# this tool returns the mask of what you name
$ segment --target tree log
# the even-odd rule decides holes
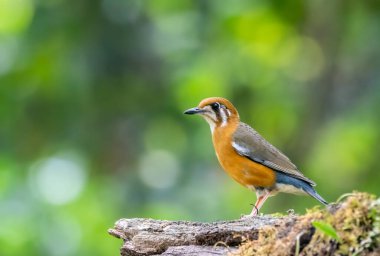
[[[223,253],[227,252],[227,246],[233,247],[241,244],[244,239],[257,239],[258,234],[258,230],[267,225],[276,226],[278,222],[285,218],[276,218],[268,216],[264,216],[250,219],[227,221],[208,223],[181,221],[171,221],[147,219],[122,219],[116,222],[114,229],[109,230],[110,235],[123,239],[125,242],[122,248],[122,255],[146,255],[159,254],[166,251],[167,255],[179,255],[174,247],[186,245],[185,248],[177,248],[181,254],[193,255],[195,254],[188,254],[196,250],[205,250],[199,246],[207,246],[206,250],[211,251],[215,256],[215,250]],[[218,243],[226,248],[222,250],[217,247],[212,247]],[[195,245],[190,247],[187,245]]]
[[[107,231],[112,235],[125,241],[120,250],[121,255],[211,255],[328,255],[350,255],[354,253],[361,253],[361,255],[371,255],[371,253],[380,253],[379,245],[380,239],[380,200],[367,194],[361,193],[355,193],[343,202],[331,205],[325,209],[315,209],[302,216],[292,215],[278,217],[269,215],[237,220],[207,223],[184,221],[171,221],[136,218],[132,219],[121,219],[117,221],[114,228]],[[319,225],[313,224],[313,221],[319,221]]]

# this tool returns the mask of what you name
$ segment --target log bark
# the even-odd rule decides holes
[[[139,218],[118,220],[113,228],[108,231],[110,235],[122,239],[123,243],[120,251],[121,255],[203,255],[207,256],[222,255],[338,255],[350,255],[355,252],[364,255],[373,255],[370,253],[380,253],[379,245],[380,237],[380,200],[367,194],[358,193],[351,196],[344,202],[330,205],[327,209],[316,209],[304,215],[288,215],[279,217],[266,215],[253,218],[208,223],[184,221],[174,221],[147,219]],[[311,223],[316,220],[331,226],[336,236],[323,229],[317,228]]]
[[[133,219],[122,219],[116,222],[115,227],[109,231],[110,234],[125,241],[122,250],[122,255],[151,255],[165,253],[164,255],[195,255],[194,252],[202,252],[202,255],[225,255],[228,251],[233,250],[235,246],[241,244],[244,239],[257,239],[258,234],[258,230],[267,225],[276,226],[279,221],[287,219],[291,221],[291,217],[287,218],[276,218],[268,216],[264,216],[256,218],[208,223],[181,221],[173,221],[146,219],[137,218]],[[213,246],[217,244],[220,246]]]

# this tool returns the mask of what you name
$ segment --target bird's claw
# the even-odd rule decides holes
[[[246,215],[242,214],[240,217],[241,221],[242,220],[250,219],[255,217],[255,215],[250,215],[252,214]]]

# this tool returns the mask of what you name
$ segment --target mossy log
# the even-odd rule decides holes
[[[133,219],[122,219],[116,222],[115,227],[109,230],[109,234],[123,240],[123,244],[120,251],[122,255],[271,255],[380,255],[380,199],[365,193],[352,193],[340,202],[330,205],[324,209],[315,208],[302,215],[273,216],[269,215],[246,219],[208,223],[181,221],[169,221],[137,218]]]

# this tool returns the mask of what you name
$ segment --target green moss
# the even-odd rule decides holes
[[[380,241],[380,199],[366,193],[355,192],[345,197],[341,202],[329,205],[326,209],[315,208],[308,210],[305,215],[297,217],[291,229],[286,229],[290,222],[284,223],[282,227],[268,227],[261,230],[258,239],[253,241],[248,241],[241,246],[237,252],[231,255],[313,255],[366,255],[375,254],[379,251]],[[334,231],[339,239],[333,237],[322,229],[316,229],[311,223],[314,221],[323,223]]]
[[[288,216],[288,214],[280,213],[272,213],[274,214],[270,214],[270,216],[276,218]]]

